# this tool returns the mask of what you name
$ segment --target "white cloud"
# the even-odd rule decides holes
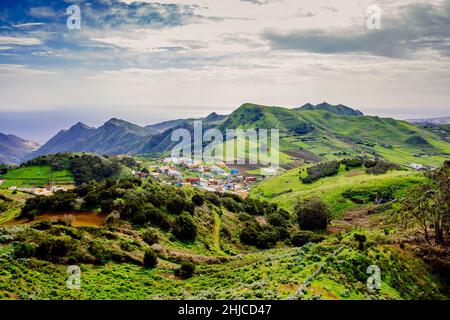
[[[45,25],[45,23],[41,23],[35,22],[33,23],[25,23],[13,25],[13,27],[18,28],[23,28],[30,27],[41,26]]]
[[[14,37],[4,36],[0,36],[0,44],[19,45],[27,46],[38,45],[42,43],[40,39],[35,38],[23,37]]]

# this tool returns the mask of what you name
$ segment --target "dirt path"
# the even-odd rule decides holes
[[[372,229],[379,225],[381,221],[380,215],[374,213],[379,206],[375,205],[373,206],[363,206],[357,207],[350,209],[344,213],[342,219],[332,221],[328,229],[330,231],[334,233],[345,231],[348,231],[355,228],[367,228]]]
[[[65,220],[67,219],[72,220],[72,226],[101,226],[105,225],[106,221],[105,217],[100,214],[92,212],[79,213],[69,212],[65,212],[63,213],[46,213],[38,216],[31,222],[27,219],[11,220],[5,223],[5,225],[20,225],[42,221],[46,220],[49,221]]]

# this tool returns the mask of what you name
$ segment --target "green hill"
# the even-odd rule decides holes
[[[350,116],[338,114],[322,110],[292,109],[264,106],[247,103],[243,105],[230,115],[227,120],[218,128],[223,129],[228,128],[280,129],[280,143],[282,163],[288,167],[290,163],[300,163],[353,156],[363,156],[375,158],[384,158],[392,162],[404,165],[412,163],[419,163],[424,165],[439,166],[444,160],[450,156],[450,144],[441,140],[438,135],[403,121],[393,119],[359,115]]]
[[[299,169],[293,169],[281,175],[262,182],[252,189],[251,196],[260,199],[275,203],[287,210],[292,211],[298,199],[313,196],[319,197],[329,205],[334,215],[338,218],[344,210],[361,205],[344,196],[345,193],[351,191],[361,191],[367,194],[374,193],[381,193],[388,189],[396,194],[410,186],[424,180],[424,176],[419,173],[407,171],[394,171],[381,175],[366,174],[363,169],[354,169],[347,172],[341,168],[339,174],[335,176],[323,178],[313,183],[307,184],[300,181]]]

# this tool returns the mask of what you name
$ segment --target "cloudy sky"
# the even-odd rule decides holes
[[[0,132],[13,133],[40,141],[79,120],[92,125],[98,125],[114,116],[141,124],[147,124],[168,119],[204,115],[211,112],[228,113],[246,101],[270,105],[294,106],[325,101],[353,106],[368,114],[406,118],[450,116],[450,0],[400,0],[396,1],[374,0],[163,0],[153,1],[101,0],[0,0]],[[76,3],[81,9],[81,29],[70,30],[67,26],[67,8]],[[374,5],[381,9],[381,29],[367,28],[368,8]]]

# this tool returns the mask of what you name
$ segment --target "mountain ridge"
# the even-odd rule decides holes
[[[441,158],[450,155],[450,145],[442,140],[435,134],[404,121],[373,116],[366,116],[357,110],[341,105],[333,106],[327,103],[316,105],[306,104],[302,107],[293,109],[249,103],[244,103],[227,117],[213,112],[204,118],[194,119],[176,119],[142,127],[126,121],[115,118],[110,119],[98,128],[93,128],[79,122],[67,130],[62,130],[38,150],[30,154],[26,160],[40,155],[63,152],[92,152],[100,155],[139,154],[163,153],[169,151],[178,141],[171,141],[172,132],[177,129],[185,129],[193,136],[193,124],[195,120],[203,120],[203,130],[216,127],[223,132],[227,129],[280,129],[281,157],[285,163],[323,159],[347,156],[365,156],[385,158],[395,162],[408,163],[420,162],[433,165],[439,162]]]
[[[365,115],[360,111],[352,108],[341,104],[336,105],[332,105],[326,102],[322,102],[322,103],[315,105],[308,103],[298,108],[293,109],[296,110],[321,110],[330,112],[336,114],[346,116],[360,116]]]
[[[30,140],[27,140],[11,134],[6,134],[0,133],[0,163],[7,164],[18,164],[25,155],[35,150],[39,147],[39,144]]]

